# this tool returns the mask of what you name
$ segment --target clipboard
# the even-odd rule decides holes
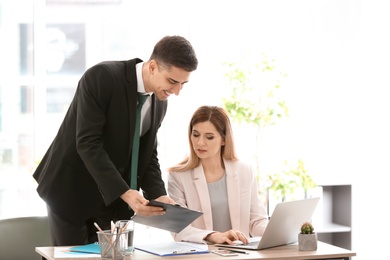
[[[132,218],[133,221],[137,223],[157,228],[165,230],[172,232],[178,233],[190,224],[196,219],[204,213],[192,210],[182,207],[178,205],[168,204],[160,202],[153,200],[151,200],[148,205],[153,206],[162,207],[167,212],[163,215],[153,216],[146,216],[134,215]]]

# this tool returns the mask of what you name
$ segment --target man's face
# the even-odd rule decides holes
[[[149,65],[150,83],[148,86],[144,86],[147,92],[153,92],[159,100],[163,101],[168,99],[171,94],[179,95],[185,83],[187,83],[189,79],[191,73],[183,69],[175,67],[167,68],[158,65],[155,61],[151,61]]]

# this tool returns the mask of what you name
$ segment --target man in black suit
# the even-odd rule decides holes
[[[162,177],[157,155],[157,132],[166,113],[168,97],[173,94],[178,96],[184,84],[188,82],[191,72],[197,69],[198,61],[190,42],[180,36],[166,36],[156,44],[149,60],[145,62],[137,58],[126,61],[109,61],[100,63],[88,69],[80,79],[74,98],[54,140],[33,175],[39,185],[37,191],[47,205],[53,246],[89,244],[97,241],[95,222],[103,229],[110,229],[110,222],[122,219],[130,219],[134,213],[141,215],[164,215],[162,208],[147,206],[149,200],[154,199],[168,203],[175,203],[167,195]],[[130,189],[130,182],[131,154],[135,129],[136,108],[138,103],[137,92],[149,95],[142,109],[137,182],[137,189]],[[143,195],[137,190],[142,189]]]

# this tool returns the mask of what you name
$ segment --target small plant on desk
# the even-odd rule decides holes
[[[301,229],[301,233],[304,234],[312,234],[314,233],[314,229],[313,225],[309,222],[306,222],[302,224]]]
[[[298,242],[299,250],[306,251],[313,251],[317,250],[317,235],[314,231],[314,227],[313,226],[310,222],[306,222],[301,225],[301,231],[298,235]]]

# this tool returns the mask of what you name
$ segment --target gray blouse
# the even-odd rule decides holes
[[[222,178],[216,182],[208,183],[208,188],[210,197],[210,201],[212,210],[213,226],[213,230],[216,231],[223,232],[227,231],[231,229],[231,221],[230,217],[228,201],[227,192],[226,177],[225,173]]]

